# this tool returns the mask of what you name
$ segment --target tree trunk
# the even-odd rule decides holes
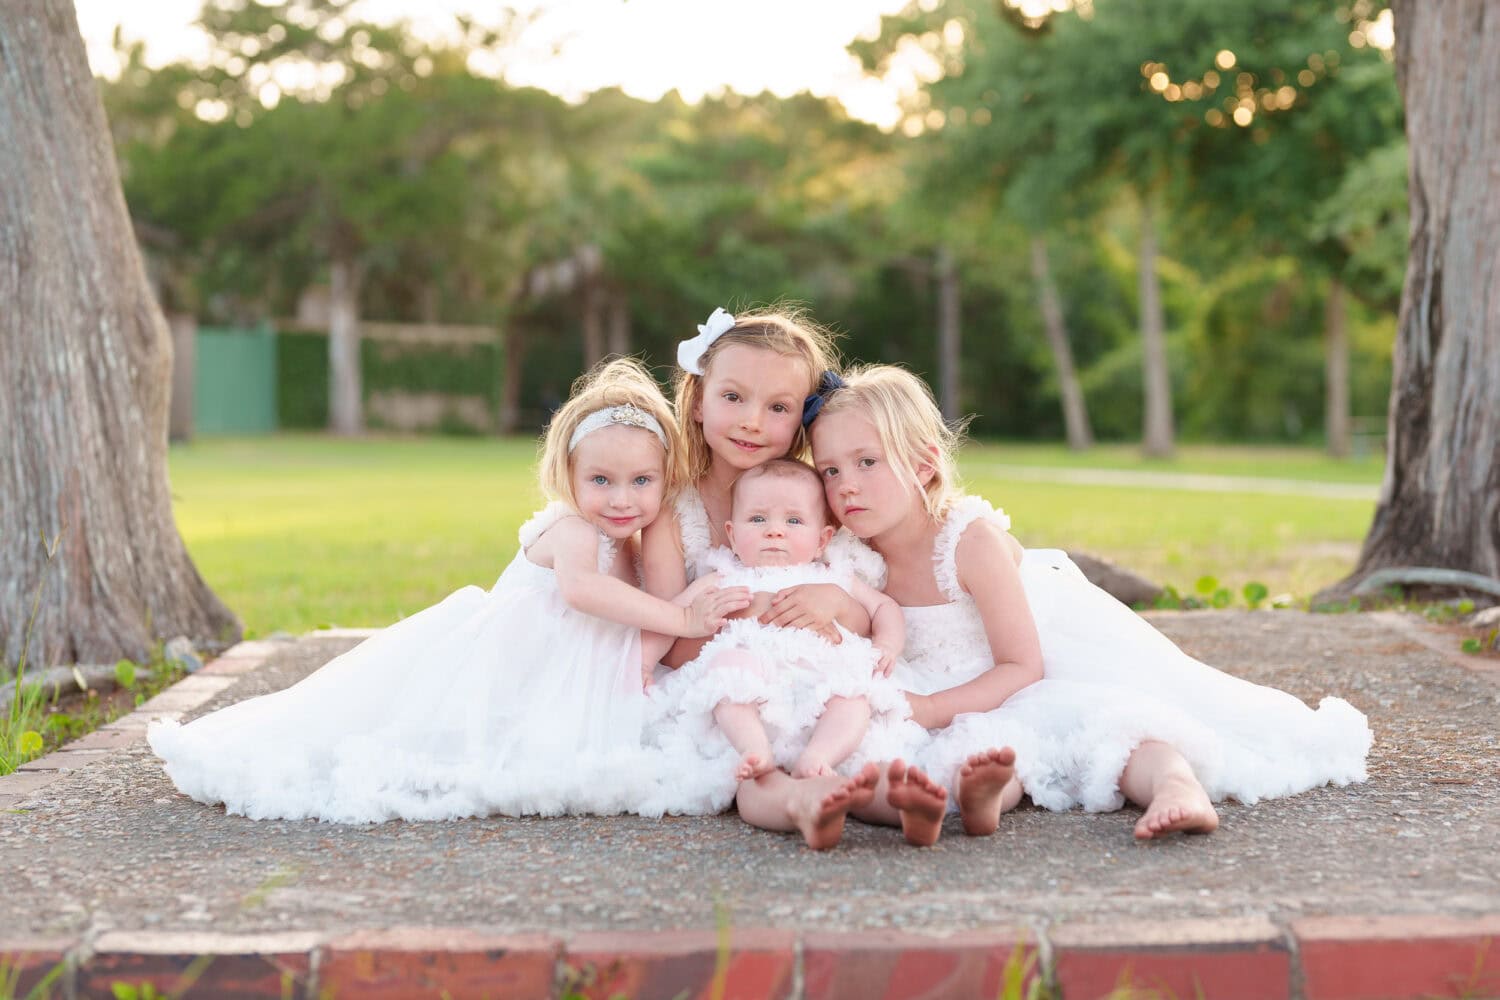
[[[960,289],[956,264],[950,250],[944,246],[938,248],[935,265],[938,290],[938,310],[937,321],[939,338],[938,357],[939,404],[944,417],[951,421],[959,418],[961,410],[958,373],[961,351]]]
[[[201,580],[175,528],[166,465],[172,351],[169,330],[148,281],[124,202],[109,132],[72,7],[67,0],[8,5],[0,21],[0,268],[0,561],[0,660],[12,667],[22,656],[35,593],[39,602],[26,659],[31,663],[92,662],[147,658],[155,641],[181,634],[205,645],[237,638],[241,625]]]
[[[512,434],[518,430],[520,422],[521,375],[526,349],[525,339],[517,323],[511,321],[502,329],[504,357],[500,391],[498,427],[501,434]]]
[[[1142,340],[1144,395],[1143,451],[1149,457],[1170,457],[1174,448],[1170,376],[1166,353],[1164,321],[1156,263],[1157,247],[1152,198],[1149,194],[1141,199],[1141,220],[1139,272],[1140,324]]]
[[[1352,452],[1350,412],[1350,385],[1349,352],[1346,317],[1345,289],[1340,278],[1334,277],[1330,282],[1325,308],[1325,425],[1326,445],[1329,456],[1346,459]]]
[[[585,278],[582,299],[583,350],[584,369],[588,370],[602,360],[606,352],[606,323],[605,319],[606,293],[596,278]]]
[[[358,323],[358,309],[360,286],[362,278],[361,269],[350,253],[336,252],[330,268],[330,311],[328,344],[329,358],[329,429],[339,435],[358,435],[364,430],[360,365],[360,335]]]
[[[1375,516],[1354,574],[1318,598],[1338,598],[1371,571],[1396,564],[1441,567],[1500,577],[1500,309],[1500,185],[1495,182],[1495,139],[1500,136],[1500,17],[1488,0],[1454,0],[1444,3],[1399,0],[1394,4],[1397,78],[1403,96],[1410,160],[1410,245],[1398,324],[1388,422],[1387,464]]]
[[[611,294],[609,302],[608,329],[608,349],[610,354],[617,356],[628,356],[631,352],[631,322],[628,298],[622,293],[616,292]]]
[[[1038,235],[1031,240],[1031,261],[1047,338],[1057,372],[1068,444],[1071,450],[1080,451],[1091,448],[1093,441],[1084,398],[1074,364],[1068,333],[1056,288],[1050,270],[1049,253],[1045,237]]]

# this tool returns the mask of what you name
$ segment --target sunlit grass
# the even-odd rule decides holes
[[[1144,459],[1138,445],[1102,444],[1080,454],[1059,445],[1027,443],[970,443],[965,454],[966,465],[975,469],[988,465],[1048,466],[1097,469],[1125,469],[1134,471],[1225,476],[1245,476],[1330,482],[1379,484],[1384,466],[1383,453],[1366,451],[1348,460],[1333,459],[1320,449],[1266,446],[1179,445],[1172,459]]]
[[[516,550],[515,530],[540,503],[534,477],[535,445],[527,439],[373,439],[357,441],[286,435],[259,439],[208,439],[171,449],[170,464],[178,524],[199,569],[218,594],[260,635],[279,630],[298,632],[320,625],[379,626],[423,608],[464,584],[490,585]],[[1155,580],[1190,591],[1197,577],[1211,574],[1234,589],[1254,578],[1278,593],[1306,596],[1350,570],[1373,512],[1373,502],[1297,496],[1245,495],[1130,487],[1078,486],[1006,480],[1004,465],[1052,465],[1377,483],[1379,463],[1336,464],[1313,450],[1185,447],[1172,463],[1142,463],[1128,448],[1101,448],[1077,460],[1061,447],[971,445],[962,462],[969,486],[1012,514],[1015,533],[1028,545],[1067,547],[1106,556]]]

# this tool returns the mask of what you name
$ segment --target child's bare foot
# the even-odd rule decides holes
[[[997,829],[1000,815],[1006,807],[1004,792],[1007,785],[1015,779],[1015,752],[1010,746],[997,749],[992,748],[969,757],[960,768],[958,774],[957,800],[964,832],[971,836],[982,836],[991,834]]]
[[[804,753],[794,764],[790,772],[793,778],[805,778],[823,776],[833,776],[836,772],[830,763],[825,760]]]
[[[820,796],[812,796],[789,803],[787,809],[788,816],[803,836],[808,847],[819,851],[835,847],[840,841],[848,812],[867,805],[873,800],[875,787],[879,779],[879,768],[873,763],[868,765],[852,778],[842,779],[836,787]]]
[[[1148,840],[1179,831],[1186,833],[1211,833],[1218,827],[1218,816],[1202,786],[1197,781],[1175,776],[1161,778],[1161,783],[1145,812],[1134,828],[1134,835],[1139,840]]]
[[[917,846],[931,846],[939,839],[946,808],[947,790],[935,783],[919,768],[907,765],[899,759],[891,762],[887,774],[889,787],[887,797],[889,805],[899,813],[903,832],[908,843]]]
[[[769,755],[764,755],[757,753],[748,753],[743,755],[735,771],[735,778],[740,781],[753,780],[774,769],[774,762]]]

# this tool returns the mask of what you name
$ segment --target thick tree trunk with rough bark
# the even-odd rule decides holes
[[[1318,597],[1340,597],[1366,575],[1382,567],[1414,565],[1449,568],[1500,578],[1500,174],[1500,11],[1488,0],[1407,0],[1394,4],[1397,75],[1405,106],[1410,156],[1410,246],[1399,317],[1387,435],[1388,460],[1375,517],[1353,576]]]
[[[1330,282],[1325,307],[1325,431],[1327,452],[1331,457],[1346,458],[1351,454],[1352,448],[1350,404],[1350,369],[1345,292],[1343,282],[1335,276]]]
[[[352,254],[336,252],[330,266],[330,306],[328,348],[329,354],[329,427],[335,434],[358,435],[364,430],[360,362],[359,297],[363,270]]]
[[[1051,275],[1048,249],[1045,237],[1038,235],[1031,239],[1031,262],[1047,339],[1057,373],[1068,444],[1071,450],[1081,451],[1092,447],[1093,441],[1084,398],[1071,351],[1068,333],[1055,283]]]
[[[939,404],[944,417],[949,420],[957,420],[962,409],[959,394],[959,370],[961,347],[960,287],[956,263],[948,247],[939,247],[936,256],[935,266],[938,300],[937,307]]]
[[[69,0],[35,0],[6,6],[0,24],[0,364],[0,657],[13,668],[22,652],[35,593],[40,596],[27,658],[32,664],[145,658],[157,640],[182,634],[204,644],[237,638],[241,625],[200,579],[175,527],[168,481],[167,440],[172,354],[169,329],[148,282],[122,194],[112,145],[73,9]]]
[[[1139,258],[1140,326],[1142,341],[1144,396],[1143,452],[1150,457],[1168,457],[1173,453],[1174,445],[1170,376],[1165,344],[1164,319],[1156,262],[1157,244],[1152,196],[1148,194],[1141,199],[1141,223]]]

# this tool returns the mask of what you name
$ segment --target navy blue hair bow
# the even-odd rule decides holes
[[[804,403],[801,421],[804,428],[808,428],[819,414],[828,396],[837,390],[845,387],[847,383],[836,373],[831,370],[826,370],[820,378],[818,387],[814,394],[807,396]]]

